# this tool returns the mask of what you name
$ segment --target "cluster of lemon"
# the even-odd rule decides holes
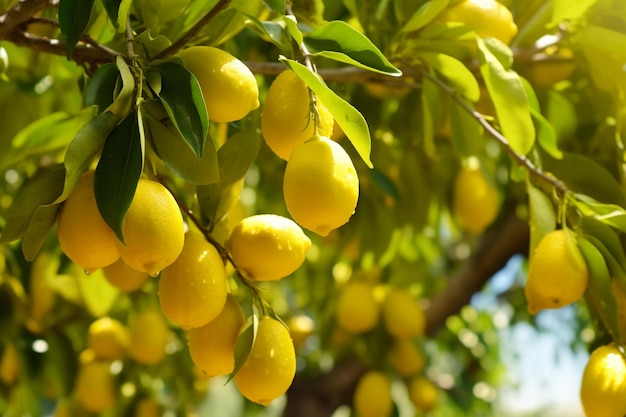
[[[379,416],[390,416],[393,408],[391,394],[391,377],[394,373],[406,384],[410,399],[416,408],[425,412],[434,408],[439,402],[439,389],[423,374],[425,359],[418,346],[419,338],[424,335],[425,321],[424,312],[418,302],[407,288],[378,285],[364,280],[350,280],[342,290],[337,301],[336,318],[339,328],[351,336],[365,333],[371,331],[381,322],[391,339],[391,345],[383,368],[389,365],[391,372],[387,373],[380,370],[370,370],[360,378],[354,396],[353,403],[356,414],[362,417]]]

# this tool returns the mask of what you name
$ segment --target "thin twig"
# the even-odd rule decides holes
[[[136,57],[136,55],[134,49],[134,35],[130,21],[130,19],[127,19],[126,26],[126,49],[127,57],[130,61],[131,60]]]

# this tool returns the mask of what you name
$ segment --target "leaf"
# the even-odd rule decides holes
[[[247,18],[246,23],[247,27],[251,29],[261,36],[265,41],[273,43],[277,47],[278,47],[283,54],[291,54],[291,40],[287,34],[285,22],[283,20],[273,21],[261,21],[255,17],[250,15],[246,15]]]
[[[522,83],[518,74],[510,70],[506,70],[485,45],[482,39],[477,38],[480,58],[480,69],[493,102],[501,130],[513,150],[520,155],[526,155],[533,146],[535,138],[535,131],[531,116],[527,97]]]
[[[615,231],[608,225],[597,219],[586,217],[582,219],[582,227],[586,235],[590,235],[599,239],[606,247],[619,264],[626,266],[626,255],[624,254],[624,250],[619,237]]]
[[[230,375],[228,381],[230,381],[239,371],[243,367],[251,352],[255,342],[258,329],[259,319],[257,314],[252,314],[247,323],[238,336],[236,341],[234,353],[235,359],[235,363],[233,371]]]
[[[394,76],[399,76],[403,73],[389,62],[383,54],[367,37],[345,22],[341,21],[330,21],[316,28],[304,38],[306,44],[314,56],[321,56],[341,62],[349,64],[383,74]]]
[[[548,196],[529,182],[527,182],[527,189],[529,201],[530,219],[530,236],[531,236],[529,253],[532,254],[543,237],[556,228],[557,218],[553,203]]]
[[[108,282],[102,269],[99,269],[88,274],[78,268],[72,268],[71,274],[76,278],[78,289],[84,305],[89,313],[95,317],[102,317],[107,315],[113,305],[119,294],[119,289]]]
[[[69,61],[72,55],[73,50],[79,39],[83,34],[88,25],[94,3],[94,0],[60,0],[58,12],[60,30],[66,36],[66,56]]]
[[[115,63],[111,62],[103,65],[97,69],[90,79],[85,89],[85,106],[97,105],[99,113],[103,112],[106,108],[112,104],[114,100],[114,93],[120,73]]]
[[[575,194],[576,199],[574,201],[577,208],[585,215],[624,232],[626,232],[626,211],[621,207],[614,204],[606,204],[598,202],[587,196],[580,194]]]
[[[0,236],[0,245],[2,245],[22,237],[27,230],[33,216],[40,207],[48,205],[56,199],[62,190],[64,174],[64,170],[62,165],[58,164],[41,171],[27,181],[15,199],[6,216],[6,224]]]
[[[79,180],[83,172],[86,171],[95,156],[99,154],[102,149],[107,138],[111,132],[118,124],[120,120],[115,114],[107,111],[98,115],[79,130],[72,141],[67,148],[64,160],[65,176],[63,191],[54,203],[59,203],[67,199]]]
[[[135,41],[137,45],[143,49],[145,56],[149,59],[155,56],[159,53],[167,48],[172,44],[171,40],[164,36],[160,35],[153,36],[151,30],[146,30],[135,37]]]
[[[283,15],[285,14],[285,9],[286,5],[285,4],[285,0],[263,0],[263,3],[273,12]]]
[[[424,61],[437,72],[443,76],[460,95],[473,102],[479,101],[480,93],[478,82],[470,70],[460,61],[448,55],[434,52],[419,52],[418,57]]]
[[[111,21],[116,28],[118,27],[118,16],[119,10],[122,0],[102,0],[102,3]]]
[[[117,28],[118,33],[124,32],[126,29],[128,20],[130,15],[130,11],[133,1],[134,0],[121,0],[120,5],[118,9],[117,23],[118,24],[114,26]]]
[[[191,149],[198,158],[202,157],[204,144],[208,135],[208,128],[209,122],[206,107],[199,84],[195,76],[178,61],[167,61],[154,66],[161,75],[161,89],[159,94],[162,104],[174,125]]]
[[[431,22],[447,7],[451,0],[432,0],[423,4],[408,20],[401,29],[401,32],[413,32],[422,28]]]
[[[539,102],[532,87],[527,80],[520,78],[525,89],[533,119],[537,125],[537,140],[540,146],[554,158],[556,159],[560,159],[564,156],[558,146],[556,134],[551,124],[543,115],[541,111]]]
[[[355,108],[336,94],[315,74],[303,65],[295,61],[282,57],[279,59],[295,72],[320,99],[331,113],[334,118],[368,167],[373,168],[370,158],[371,146],[371,140],[367,123],[361,113]]]
[[[567,20],[576,20],[583,19],[588,10],[598,1],[596,0],[580,0],[576,1],[564,0],[554,0],[552,8],[552,17],[551,21],[548,25],[548,27],[553,27],[558,25]]]
[[[422,92],[421,96],[423,125],[422,132],[424,144],[424,148],[427,155],[434,157],[436,153],[436,148],[434,143],[435,131],[435,122],[434,113],[438,103],[439,88],[430,80],[424,76],[422,84]]]
[[[138,181],[142,172],[145,145],[141,120],[141,114],[138,110],[134,110],[110,134],[106,142],[99,162],[96,168],[94,179],[94,191],[97,205],[102,217],[115,233],[120,240],[124,242],[122,226],[125,215],[132,201]]]
[[[456,149],[460,157],[467,157],[479,155],[484,152],[484,141],[480,140],[484,134],[484,128],[477,121],[472,114],[469,113],[458,104],[452,103],[449,107],[449,113],[452,137]]]
[[[25,260],[30,262],[34,260],[42,246],[49,232],[55,224],[61,206],[57,203],[52,205],[40,206],[36,209],[24,234],[22,242],[22,250]]]
[[[116,115],[121,119],[125,117],[130,112],[133,105],[133,101],[135,90],[135,80],[128,66],[122,57],[118,56],[116,59],[116,65],[119,71],[122,81],[122,88],[110,106],[106,109]]]

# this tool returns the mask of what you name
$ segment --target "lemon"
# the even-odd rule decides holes
[[[159,182],[140,178],[132,202],[125,216],[122,230],[125,240],[125,244],[117,240],[117,248],[123,260],[132,268],[156,276],[160,271],[174,262],[182,250],[184,238],[184,225],[182,215],[172,194]]]
[[[166,354],[166,347],[169,337],[169,329],[162,314],[156,309],[151,308],[142,311],[137,314],[130,326],[130,335],[129,354],[135,361],[142,364],[153,365],[162,361]]]
[[[93,413],[99,413],[113,408],[117,401],[117,396],[115,380],[110,370],[111,362],[107,360],[103,360],[97,359],[92,351],[86,350],[81,353],[79,367],[74,388],[74,395],[78,403],[86,410]]]
[[[291,384],[295,375],[296,365],[294,345],[287,329],[282,323],[271,317],[265,316],[259,320],[257,334],[249,356],[240,370],[234,377],[236,385],[242,395],[251,401],[263,405],[269,405],[272,401],[285,393]]]
[[[230,122],[242,119],[251,111],[259,107],[259,94],[257,82],[253,74],[245,64],[227,52],[217,48],[205,46],[194,46],[184,50],[179,54],[188,70],[195,75],[200,85],[206,106],[209,119],[218,122]]]
[[[355,412],[358,417],[387,417],[391,415],[393,405],[391,395],[391,383],[388,377],[380,371],[368,371],[359,379],[354,393],[353,404]]]
[[[120,258],[120,259],[112,264],[103,268],[104,275],[108,282],[119,289],[124,292],[131,292],[140,289],[149,277],[148,273],[136,270],[127,265],[124,260]]]
[[[374,286],[370,283],[355,281],[347,283],[340,294],[337,303],[336,319],[339,326],[343,329],[350,333],[355,334],[366,332],[374,328],[378,322],[380,313],[380,307],[374,294]]]
[[[583,408],[587,417],[623,417],[626,413],[626,395],[626,360],[623,354],[614,343],[596,348],[591,354],[583,372],[580,395]]]
[[[98,359],[121,359],[126,353],[129,343],[129,336],[128,329],[120,321],[107,317],[103,317],[91,323],[87,332],[87,345],[95,354]]]
[[[463,167],[457,174],[454,185],[453,206],[453,212],[460,226],[464,229],[473,233],[478,234],[482,233],[495,219],[499,212],[499,196],[498,192],[487,180],[482,173],[479,168],[469,168]]]
[[[423,335],[425,328],[425,313],[417,301],[413,297],[407,289],[403,288],[394,288],[389,291],[384,300],[382,308],[383,320],[388,333],[397,338],[410,338]]]
[[[494,37],[507,44],[511,42],[512,38],[516,35],[518,30],[510,10],[502,4],[494,0],[462,0],[446,10],[440,15],[439,20],[446,22],[459,22],[463,23],[476,32],[478,36],[483,38],[488,37]]]
[[[29,290],[30,298],[30,317],[33,321],[31,327],[32,332],[34,326],[42,330],[41,324],[53,310],[57,301],[56,293],[50,284],[51,280],[55,279],[60,262],[59,258],[44,250],[39,253],[33,262],[31,269],[30,284]]]
[[[408,390],[409,398],[415,407],[423,412],[427,412],[435,408],[439,402],[439,389],[427,378],[419,375],[411,380],[408,385]]]
[[[319,116],[319,123],[316,130],[316,122],[313,116],[310,100],[311,98],[310,91],[306,84],[291,70],[285,70],[279,74],[269,87],[262,111],[261,125],[262,133],[266,143],[274,153],[284,160],[288,160],[294,148],[303,143],[316,133],[323,136],[332,136],[334,123],[333,117],[324,105],[318,99],[316,108]]]
[[[188,232],[185,236],[184,248],[177,260],[162,272],[159,284],[159,300],[163,313],[169,320],[185,329],[203,326],[217,317],[223,309],[227,296],[227,278],[222,258],[213,245],[208,242],[203,235],[197,232]]]
[[[20,363],[17,349],[14,343],[10,342],[4,345],[4,349],[0,358],[0,381],[7,386],[11,386],[18,380],[20,373]]]
[[[326,236],[331,231],[347,223],[354,212],[357,204],[359,192],[359,183],[356,170],[348,154],[339,144],[324,136],[315,136],[294,149],[285,169],[283,189],[285,202],[288,210],[296,222],[303,227],[316,233],[321,236]]]
[[[527,281],[525,287],[525,293],[528,304],[528,310],[532,315],[541,310],[558,308],[573,303],[582,297],[586,289],[588,281],[588,269],[581,252],[573,237],[569,236],[567,231],[560,229],[551,232],[544,236],[535,249],[530,260]]]
[[[245,276],[258,281],[268,281],[277,280],[289,275],[298,269],[303,263],[307,252],[311,245],[311,241],[297,224],[293,221],[284,217],[272,214],[261,214],[245,218],[236,225],[226,243],[227,248],[235,265]]]
[[[410,377],[416,375],[424,369],[425,361],[424,357],[413,341],[413,340],[405,338],[401,339],[396,339],[390,351],[388,358],[390,364],[397,374],[403,377]]]
[[[234,351],[237,337],[244,323],[244,314],[237,300],[229,293],[223,309],[215,319],[203,326],[189,330],[187,334],[187,341],[191,358],[196,365],[209,376],[225,375],[231,373],[234,368]]]
[[[97,206],[93,186],[94,170],[84,173],[69,197],[62,205],[59,216],[57,233],[60,247],[69,258],[86,270],[95,270],[111,264],[120,257],[117,247],[117,238],[101,216]]]
[[[315,323],[312,318],[304,314],[301,314],[290,317],[286,324],[289,329],[291,338],[292,338],[295,349],[297,350],[301,348],[309,337],[314,332],[315,328]]]

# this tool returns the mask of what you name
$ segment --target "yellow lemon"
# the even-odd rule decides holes
[[[482,173],[479,168],[467,168],[463,167],[458,173],[454,183],[453,208],[454,215],[462,228],[476,234],[480,234],[494,221],[498,214],[500,205],[498,192],[487,180]]]
[[[87,345],[95,354],[98,359],[121,359],[126,353],[129,343],[129,336],[128,329],[120,321],[107,317],[103,317],[91,323],[87,332]]]
[[[560,229],[551,232],[544,236],[535,249],[530,260],[527,281],[525,287],[525,293],[528,304],[528,310],[532,315],[541,310],[558,308],[573,303],[582,297],[586,289],[588,281],[588,269],[581,252],[576,243],[575,239],[564,230]]]
[[[175,262],[163,271],[159,283],[159,300],[163,313],[169,320],[185,329],[204,326],[219,315],[225,305],[228,289],[225,268],[222,258],[213,245],[208,242],[203,235],[197,232],[188,232],[185,236],[185,241],[183,251]]]
[[[338,325],[343,329],[353,334],[363,333],[374,328],[378,322],[380,313],[380,307],[376,299],[373,285],[365,282],[354,281],[348,283],[341,292],[338,298],[336,316]]]
[[[288,330],[282,323],[266,315],[259,320],[257,334],[249,356],[240,370],[233,378],[241,394],[249,400],[262,405],[268,405],[275,399],[284,394],[291,384],[295,375],[296,365],[294,346]]]
[[[17,349],[14,343],[10,343],[5,344],[0,361],[0,381],[6,385],[9,386],[13,385],[19,377],[20,373],[20,361]]]
[[[314,332],[315,328],[315,323],[312,318],[306,315],[301,314],[290,317],[286,324],[288,326],[293,342],[295,349],[297,350],[301,348],[309,337]]]
[[[149,365],[153,365],[159,363],[165,358],[166,352],[166,347],[169,337],[169,329],[165,320],[161,313],[155,309],[146,309],[137,314],[130,326],[130,335],[129,354],[136,362]]]
[[[462,0],[444,11],[439,18],[440,21],[451,22],[460,22],[465,24],[476,32],[481,38],[490,37],[494,37],[507,44],[511,42],[512,38],[516,35],[518,30],[513,18],[512,14],[508,8],[495,0]]]
[[[272,214],[261,214],[245,218],[236,225],[226,243],[227,248],[236,267],[247,277],[260,281],[278,280],[289,275],[298,269],[304,261],[306,253],[311,245],[311,241],[297,224],[293,221],[284,217]]]
[[[140,178],[132,202],[125,216],[122,230],[125,240],[125,244],[117,240],[117,248],[123,260],[132,268],[155,276],[163,269],[173,263],[182,251],[184,238],[184,222],[176,201],[170,192],[159,182]]]
[[[284,160],[288,160],[294,148],[303,143],[316,133],[323,136],[331,136],[333,132],[334,120],[327,108],[318,100],[316,108],[319,116],[317,130],[310,100],[311,96],[310,91],[306,84],[291,70],[285,70],[279,74],[270,86],[263,106],[261,124],[262,133],[266,143],[274,153]]]
[[[614,343],[596,348],[590,356],[583,373],[580,394],[582,404],[586,417],[623,417],[626,413],[626,372],[626,360],[623,354]]]
[[[60,261],[58,257],[52,256],[50,252],[44,250],[39,253],[33,262],[31,270],[29,293],[30,293],[30,318],[34,321],[31,327],[35,326],[41,330],[41,324],[52,311],[55,306],[57,297],[55,291],[50,284],[51,280],[56,277]],[[31,328],[31,331],[36,329]]]
[[[386,329],[393,336],[397,338],[410,338],[423,335],[425,328],[425,314],[418,302],[410,293],[407,289],[401,288],[394,288],[389,291],[384,300],[382,308],[383,318]]]
[[[97,206],[93,186],[94,170],[84,173],[72,193],[62,205],[59,216],[57,233],[60,247],[69,258],[86,270],[95,270],[111,264],[120,257],[117,247],[117,238],[101,216]]]
[[[427,412],[435,408],[439,402],[439,390],[428,378],[421,376],[419,376],[414,378],[409,382],[408,387],[409,398],[415,407],[423,412]]]
[[[284,176],[283,191],[285,201],[288,210],[296,222],[303,227],[316,233],[321,236],[326,236],[331,231],[347,223],[354,212],[357,204],[359,192],[359,183],[356,170],[348,154],[339,144],[324,136],[315,136],[294,149],[287,164]]]
[[[253,74],[245,64],[227,52],[217,48],[205,46],[194,46],[184,50],[179,54],[188,70],[195,75],[200,85],[206,106],[209,119],[218,122],[230,122],[242,119],[251,111],[259,107],[259,94],[257,82]]]
[[[410,377],[419,373],[424,369],[425,361],[424,357],[413,341],[413,340],[404,338],[402,339],[396,339],[389,353],[388,359],[391,366],[396,372],[399,375],[403,377]]]
[[[79,367],[75,382],[74,393],[77,402],[86,410],[93,413],[99,413],[113,408],[117,401],[117,391],[115,381],[110,369],[111,362],[107,360],[101,360],[96,358],[94,353],[88,350],[81,353]]]
[[[376,371],[368,371],[359,379],[354,393],[353,404],[355,412],[358,417],[387,417],[391,415],[393,407],[391,395],[391,383],[388,377],[384,373]]]
[[[237,337],[244,323],[244,314],[237,300],[229,294],[223,309],[215,319],[203,326],[189,330],[187,334],[187,341],[191,358],[196,365],[209,376],[226,375],[232,372],[234,368],[234,351]]]
[[[140,289],[149,277],[148,273],[136,270],[127,265],[124,260],[120,258],[120,259],[107,267],[103,268],[105,278],[114,286],[124,292],[131,292]]]

